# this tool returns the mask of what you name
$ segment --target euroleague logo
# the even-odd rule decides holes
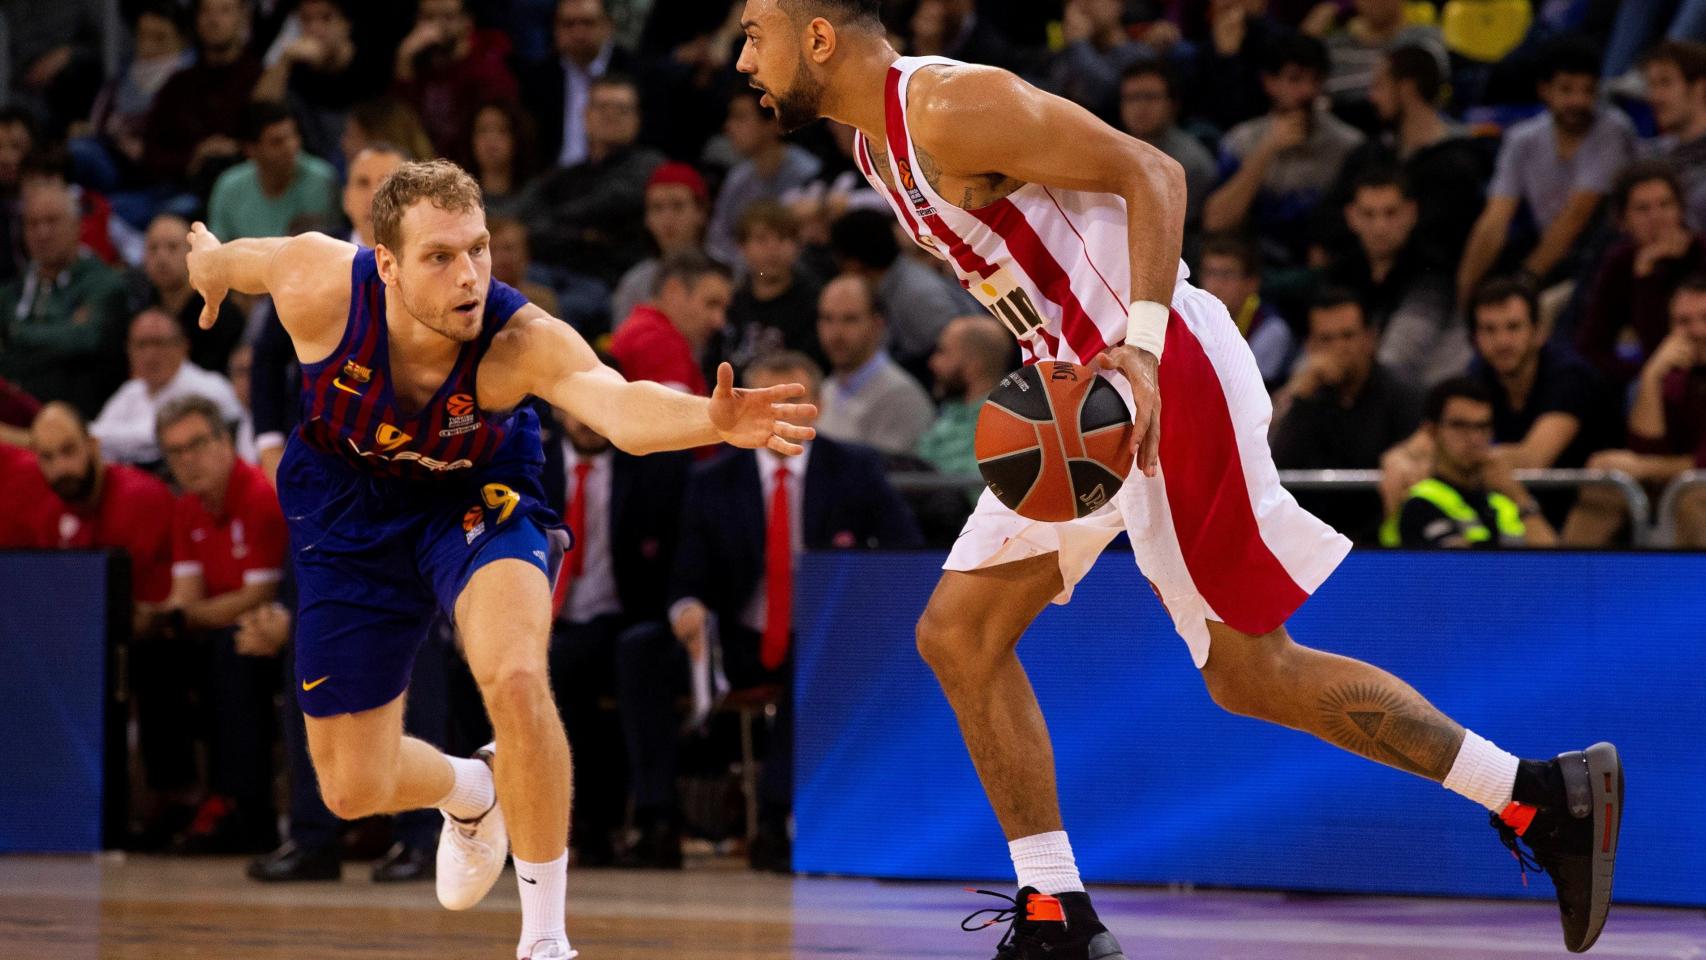
[[[479,504],[467,509],[462,519],[462,527],[464,531],[466,543],[471,543],[485,531],[484,510]]]
[[[446,427],[438,432],[441,438],[448,438],[473,432],[479,429],[481,425],[478,421],[474,398],[465,392],[451,395],[446,402],[446,412],[448,416]]]
[[[917,209],[920,217],[927,219],[934,216],[936,211],[933,206],[918,187],[910,162],[903,158],[897,158],[896,162],[898,169],[901,184]]]

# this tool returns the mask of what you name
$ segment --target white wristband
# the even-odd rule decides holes
[[[1150,353],[1159,360],[1162,355],[1171,310],[1168,306],[1150,301],[1142,301],[1131,304],[1128,315],[1128,328],[1125,344]]]

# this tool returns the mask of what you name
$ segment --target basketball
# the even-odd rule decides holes
[[[1021,516],[1040,521],[1061,522],[1089,515],[1104,506],[1121,487],[1132,466],[1134,426],[1128,406],[1112,384],[1085,366],[1046,360],[1011,373],[999,382],[980,412],[975,438],[975,455],[986,484],[1001,502]]]

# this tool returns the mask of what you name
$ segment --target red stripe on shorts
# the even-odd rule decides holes
[[[1159,376],[1160,393],[1163,398],[1159,455],[1176,539],[1195,588],[1224,624],[1253,637],[1279,628],[1308,597],[1264,542],[1251,503],[1231,415],[1222,384],[1204,348],[1175,309],[1170,318]]]

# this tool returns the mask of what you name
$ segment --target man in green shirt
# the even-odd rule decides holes
[[[975,430],[982,402],[1012,365],[1013,341],[1004,328],[988,314],[956,318],[945,328],[929,363],[941,404],[939,415],[918,442],[916,453],[943,474],[977,474],[978,468],[974,450]]]
[[[1440,383],[1428,395],[1422,431],[1433,443],[1433,475],[1410,488],[1408,499],[1382,528],[1382,545],[1412,548],[1455,548],[1542,547],[1556,545],[1557,535],[1541,514],[1532,496],[1516,481],[1505,461],[1492,456],[1493,398],[1488,387],[1476,380],[1460,376]]]
[[[264,101],[251,104],[244,126],[244,147],[249,159],[224,172],[216,182],[209,203],[208,228],[223,240],[292,235],[305,219],[322,225],[336,214],[337,174],[328,162],[303,152],[296,122],[283,105]]]
[[[67,401],[92,420],[107,399],[126,378],[124,289],[119,274],[80,248],[80,210],[75,192],[61,182],[35,179],[23,188],[20,203],[25,248],[29,261],[22,275],[0,288],[0,378],[10,380],[42,401]]]

